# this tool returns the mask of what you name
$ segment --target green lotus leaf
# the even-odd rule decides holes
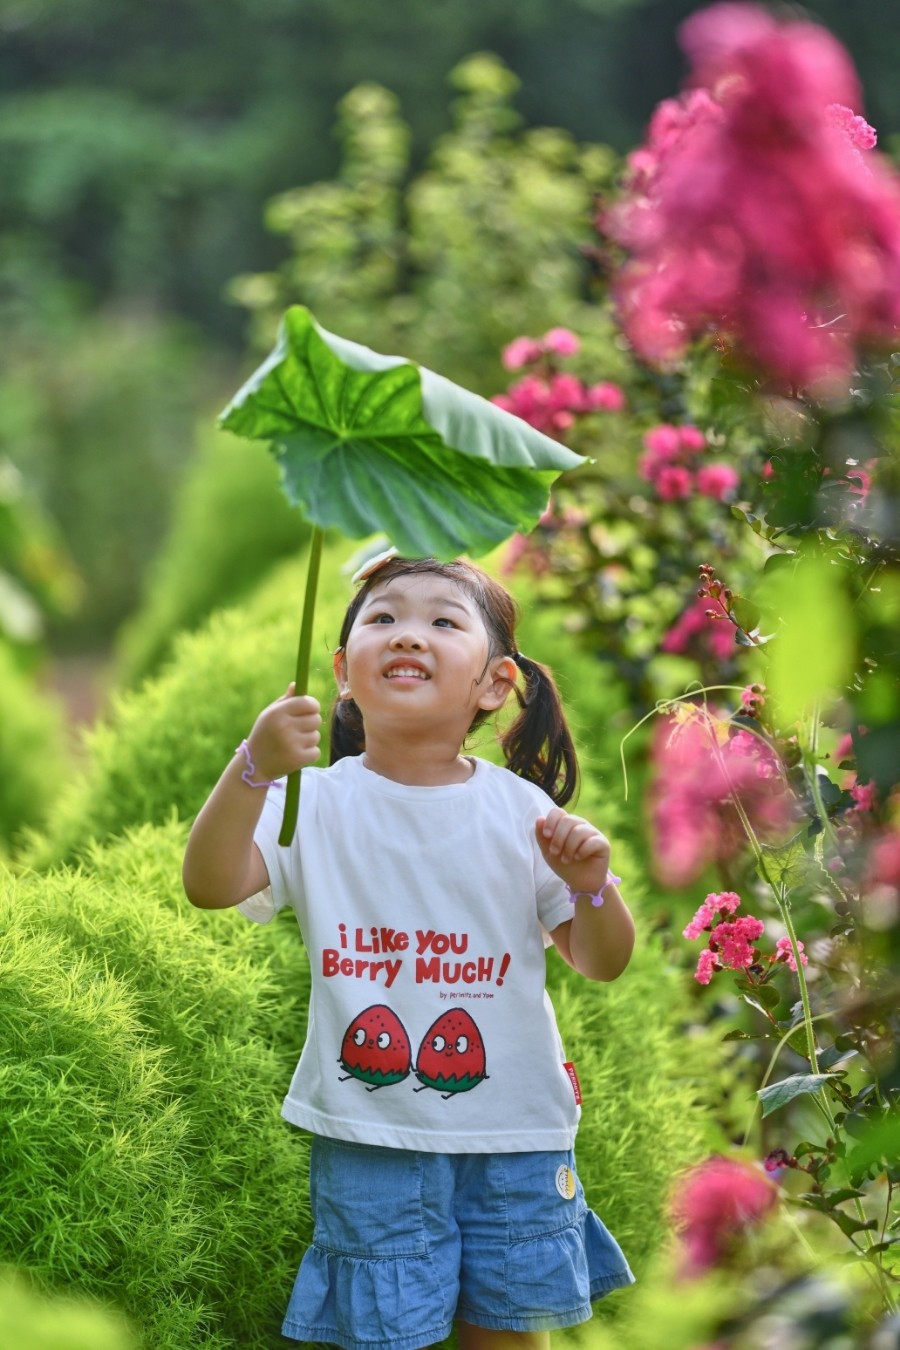
[[[486,552],[516,530],[529,531],[545,509],[551,484],[560,472],[580,465],[584,459],[516,417],[442,377],[398,357],[380,355],[321,329],[307,309],[297,305],[286,312],[275,349],[238,393],[220,419],[223,426],[241,436],[268,441],[281,466],[285,493],[317,526],[337,528],[352,538],[383,531],[404,554],[446,557]]]
[[[304,306],[287,310],[274,350],[221,414],[220,424],[240,436],[267,441],[281,466],[285,494],[314,524],[295,677],[296,693],[307,691],[312,624],[324,527],[335,527],[352,538],[383,532],[404,555],[448,557],[487,552],[516,530],[529,531],[546,508],[550,486],[559,473],[582,464],[584,459],[504,410],[436,374],[396,356],[385,356],[323,330]],[[289,845],[296,825],[300,786],[299,772],[289,775],[280,843]]]

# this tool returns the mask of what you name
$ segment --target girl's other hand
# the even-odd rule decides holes
[[[549,866],[574,891],[594,895],[605,885],[608,875],[611,850],[608,839],[587,820],[569,813],[555,806],[547,816],[536,821],[536,837],[542,853]]]
[[[320,727],[322,721],[319,702],[311,695],[295,696],[293,681],[284,694],[260,713],[247,739],[251,757],[260,778],[271,779],[279,778],[314,762],[320,755]]]

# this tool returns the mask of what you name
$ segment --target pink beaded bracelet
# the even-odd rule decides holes
[[[246,761],[246,767],[241,774],[241,779],[249,786],[256,788],[267,788],[274,786],[277,780],[264,780],[260,782],[251,781],[257,770],[250,753],[248,742],[245,738],[239,746],[235,748],[235,753],[242,751]]]
[[[602,906],[604,902],[604,891],[611,884],[617,885],[621,882],[622,878],[616,875],[610,870],[606,881],[599,891],[594,894],[582,891],[576,891],[572,887],[568,887],[569,899],[573,905],[579,895],[584,895],[590,898],[592,905],[596,907]]]

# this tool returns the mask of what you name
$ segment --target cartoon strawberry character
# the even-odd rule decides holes
[[[481,1035],[472,1017],[464,1009],[453,1009],[442,1014],[427,1031],[418,1050],[415,1072],[422,1086],[413,1090],[421,1091],[427,1086],[441,1092],[445,1100],[454,1094],[470,1090],[487,1077],[485,1050]]]
[[[405,1028],[393,1010],[385,1005],[372,1005],[361,1012],[350,1024],[343,1038],[339,1062],[349,1076],[368,1084],[367,1091],[374,1091],[381,1087],[398,1083],[407,1077],[411,1070],[411,1044]]]

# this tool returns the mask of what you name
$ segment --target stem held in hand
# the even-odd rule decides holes
[[[315,526],[310,543],[305,594],[297,656],[294,695],[305,695],[308,691],[310,657],[313,625],[323,538],[323,530]],[[284,813],[278,843],[283,847],[290,846],[295,832],[299,810],[300,790],[300,770],[288,775]]]

